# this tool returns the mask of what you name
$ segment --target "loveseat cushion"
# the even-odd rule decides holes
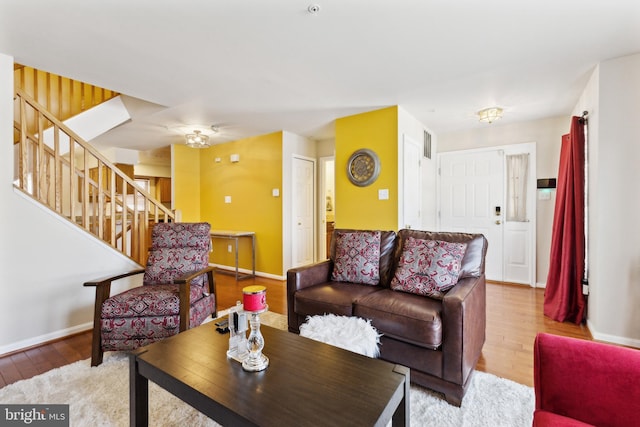
[[[328,283],[313,286],[296,291],[294,297],[294,312],[305,315],[321,315],[329,313],[348,316],[353,315],[353,302],[362,297],[382,290],[382,288],[368,285],[338,282],[326,282]]]
[[[380,279],[379,284],[384,287],[388,287],[391,279],[394,260],[394,252],[397,233],[394,231],[380,231],[380,247],[379,270]],[[374,231],[371,230],[339,229],[335,229],[332,235],[330,246],[330,259],[335,267],[336,255],[336,237],[338,233],[353,232]]]
[[[378,292],[372,293],[358,298],[355,303],[353,315],[371,320],[374,327],[382,334],[391,337],[423,347],[435,349],[442,344],[442,338],[441,301],[418,295],[394,291],[390,289],[383,289]]]
[[[485,272],[485,260],[487,249],[487,239],[481,234],[476,234],[452,232],[435,232],[410,229],[403,229],[398,232],[398,240],[394,254],[395,266],[401,257],[404,240],[410,237],[428,240],[436,240],[459,243],[466,243],[467,245],[464,256],[461,262],[461,267],[458,279],[460,280],[467,277],[478,277]]]
[[[391,284],[391,289],[441,299],[446,291],[455,286],[458,280],[461,264],[467,245],[466,243],[447,242],[443,241],[418,239],[409,236],[403,242],[403,250]]]
[[[380,231],[361,231],[347,232],[337,231],[335,237],[336,241],[335,248],[336,253],[334,267],[331,278],[334,281],[358,283],[373,285],[378,285],[380,278],[379,270],[380,252],[380,241],[381,235]]]

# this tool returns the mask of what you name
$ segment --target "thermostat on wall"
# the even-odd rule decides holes
[[[548,178],[544,179],[537,179],[537,188],[539,189],[552,188],[556,188],[556,179],[552,178]]]

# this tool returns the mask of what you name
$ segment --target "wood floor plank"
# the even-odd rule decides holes
[[[35,347],[24,352],[29,358],[38,374],[46,372],[56,367],[56,363],[55,363],[47,357],[44,347]]]
[[[0,358],[0,376],[2,380],[3,386],[7,385],[20,380],[24,378],[18,370],[10,356],[7,356]]]
[[[33,363],[29,357],[27,356],[26,352],[22,352],[10,356],[11,360],[12,360],[15,367],[21,375],[21,378],[29,378],[39,374]]]

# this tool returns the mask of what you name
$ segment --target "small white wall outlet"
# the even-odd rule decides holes
[[[233,163],[239,162],[240,159],[239,154],[231,154],[230,157],[230,161]]]
[[[272,196],[275,197],[279,197],[280,193],[278,188],[274,188],[273,190],[272,188]]]
[[[230,243],[228,246],[228,252],[231,253],[232,251],[232,246]]]
[[[379,200],[388,200],[389,198],[389,190],[387,189],[379,189],[378,192],[378,196]]]
[[[221,162],[221,158],[219,157],[217,157],[214,159],[215,163],[219,163]]]
[[[227,203],[231,203],[231,196],[225,196],[224,198],[224,202]]]

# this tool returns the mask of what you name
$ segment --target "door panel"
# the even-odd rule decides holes
[[[505,252],[504,269],[504,282],[527,284],[535,287],[535,216],[536,202],[535,197],[536,193],[535,184],[535,145],[531,143],[514,145],[505,149],[505,156],[515,155],[528,154],[528,167],[526,171],[522,170],[518,173],[511,173],[506,165],[505,176],[508,181],[510,174],[513,179],[526,181],[524,194],[519,194],[517,198],[526,200],[525,217],[520,220],[505,220],[504,231]],[[505,206],[505,217],[509,208],[509,206]],[[509,200],[508,193],[504,200]],[[517,178],[513,177],[517,175],[522,175]],[[507,166],[510,161],[506,161]]]
[[[297,267],[314,262],[314,226],[315,164],[313,161],[300,158],[293,158],[293,205],[292,256],[292,266]]]
[[[459,153],[444,153],[440,155],[440,230],[445,231],[451,231],[475,233],[483,233],[489,242],[489,247],[486,259],[486,275],[489,280],[503,281],[503,228],[502,213],[504,180],[503,171],[503,152],[499,150],[485,152]]]

